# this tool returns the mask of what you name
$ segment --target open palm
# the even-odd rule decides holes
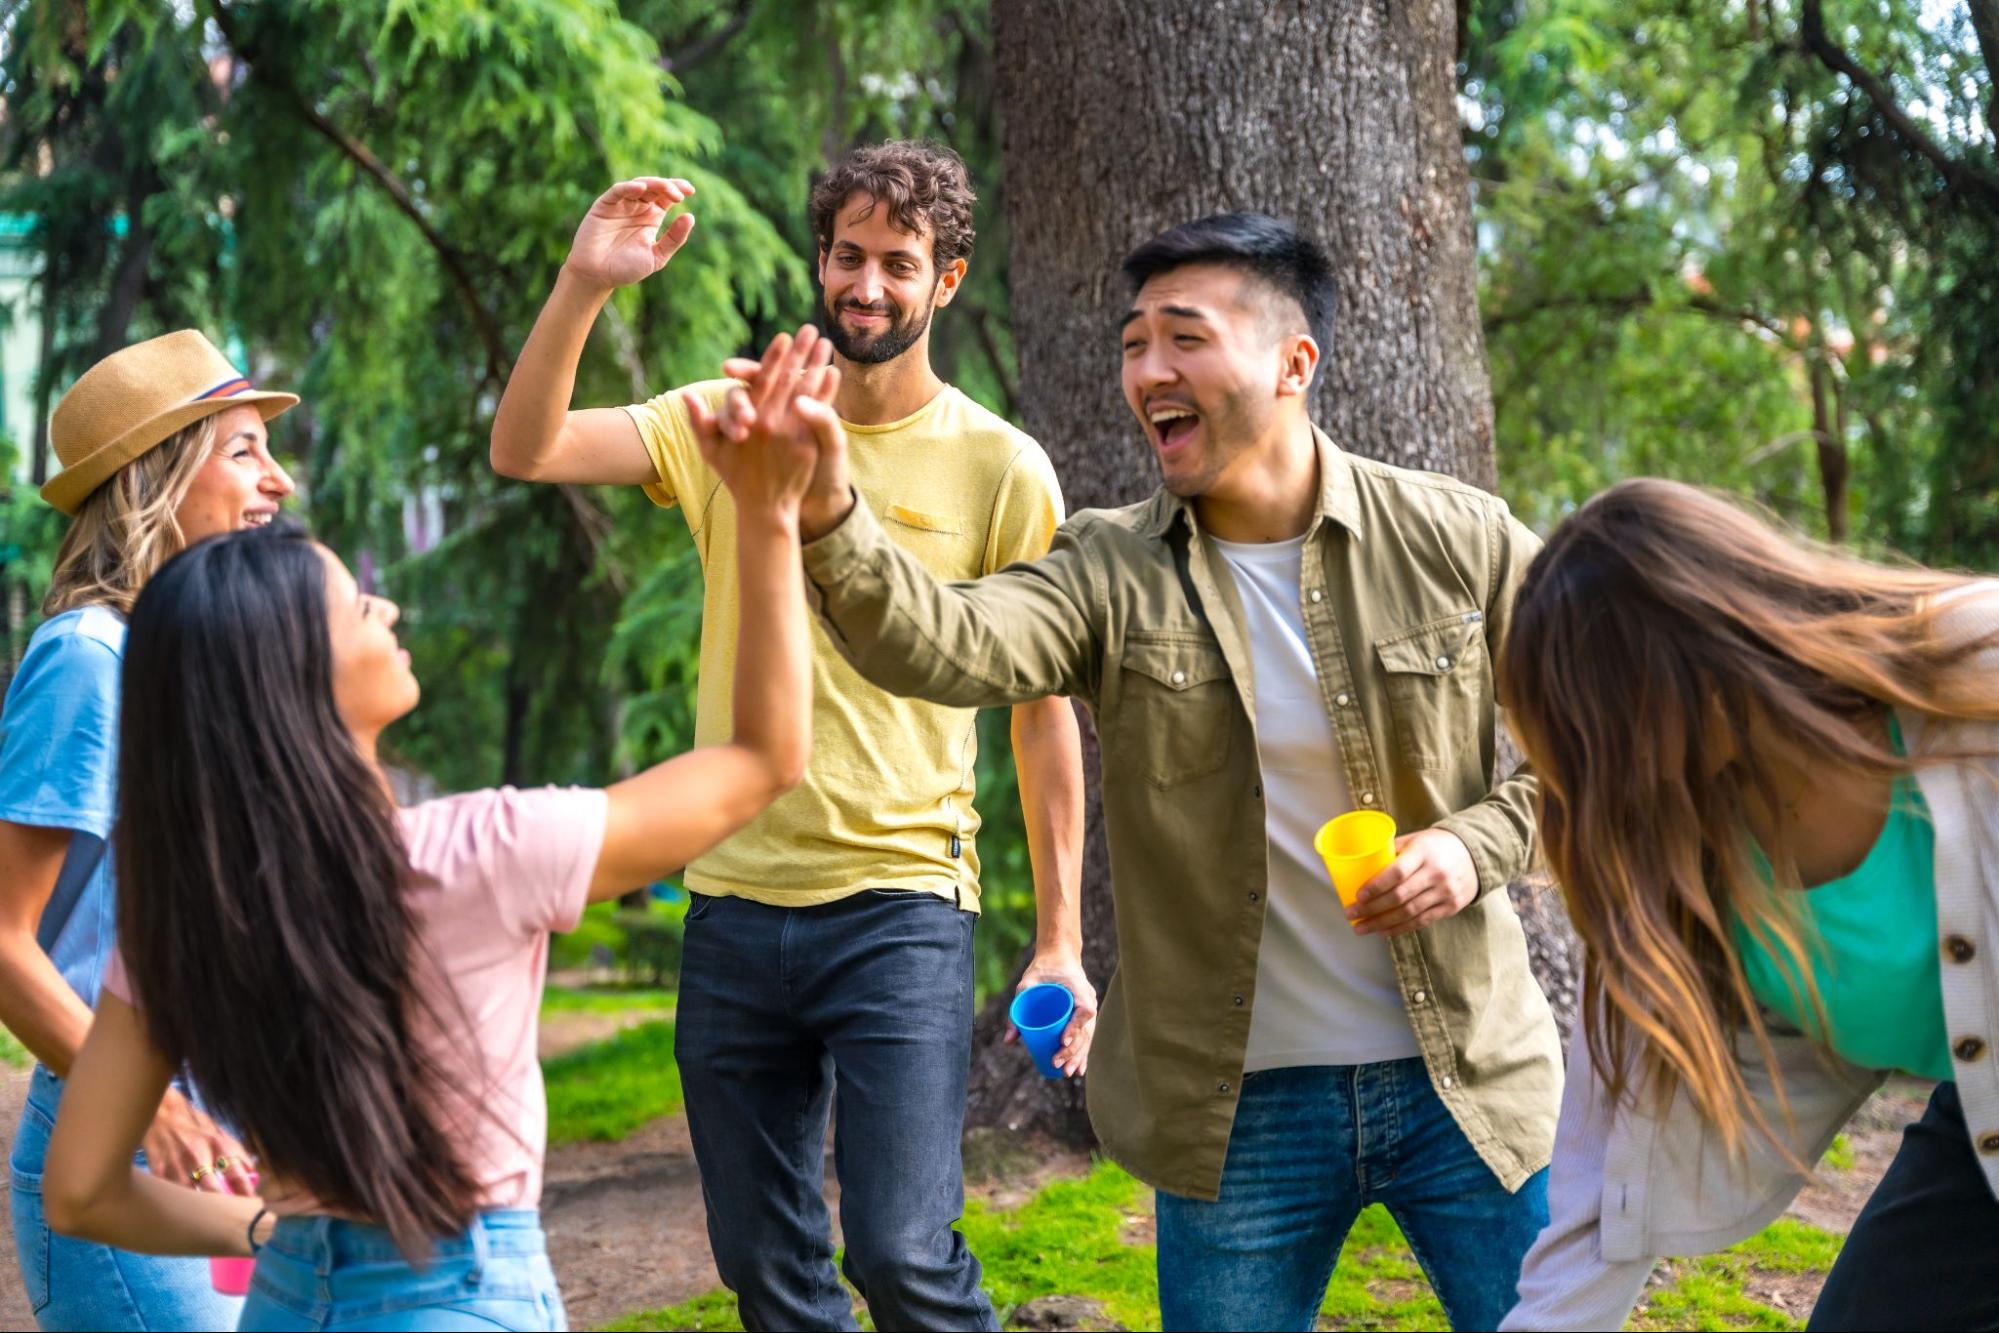
[[[646,177],[619,182],[603,193],[592,205],[575,234],[567,266],[578,275],[606,288],[643,281],[664,266],[690,235],[695,221],[692,214],[683,214],[662,230],[667,211],[696,193],[686,180]]]

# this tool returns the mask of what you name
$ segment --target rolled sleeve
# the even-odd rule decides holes
[[[4,716],[0,721],[0,819],[25,825],[65,829],[108,840],[115,817],[115,789],[121,662],[111,646],[87,635],[71,633],[45,638],[30,648],[9,691]]]

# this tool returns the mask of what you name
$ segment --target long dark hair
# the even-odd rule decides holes
[[[1617,1100],[1642,1088],[1662,1107],[1682,1087],[1732,1150],[1741,1150],[1750,1128],[1781,1148],[1782,1141],[1750,1095],[1737,1055],[1740,1030],[1768,1068],[1781,1113],[1790,1116],[1772,1045],[1743,970],[1732,921],[1782,959],[1824,1032],[1824,1013],[1807,956],[1797,851],[1780,830],[1767,853],[1769,875],[1752,861],[1744,808],[1781,809],[1780,771],[1890,779],[1915,767],[1981,757],[1944,746],[1907,758],[1868,725],[1890,707],[1941,721],[1999,721],[1999,699],[1976,657],[1995,643],[1961,627],[1951,605],[1972,580],[1962,575],[1872,563],[1804,540],[1717,493],[1648,478],[1615,485],[1563,522],[1531,565],[1518,593],[1500,667],[1500,701],[1538,776],[1542,844],[1587,951],[1582,1015],[1592,1065]],[[1636,1047],[1635,1077],[1622,1060],[1628,1043]]]
[[[324,557],[302,530],[288,523],[278,530],[242,532],[203,541],[169,561],[147,584],[132,610],[124,662],[116,845],[119,943],[149,1037],[170,1062],[185,1066],[215,1114],[239,1127],[267,1163],[330,1208],[379,1221],[411,1258],[469,1223],[477,1208],[477,1185],[448,1137],[438,1101],[445,1080],[415,1035],[436,1017],[417,982],[421,952],[405,888],[411,873],[390,798],[335,710]]]

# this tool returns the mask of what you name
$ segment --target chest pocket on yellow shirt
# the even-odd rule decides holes
[[[1491,667],[1483,635],[1485,628],[1481,611],[1464,611],[1377,640],[1374,646],[1385,680],[1400,758],[1423,771],[1449,771],[1462,761],[1461,750],[1479,747],[1479,725],[1485,700],[1491,692]]]
[[[1237,703],[1229,667],[1218,646],[1197,637],[1138,631],[1128,636],[1122,649],[1117,747],[1106,763],[1135,762],[1154,786],[1165,788],[1218,772],[1228,763],[1233,716]]]
[[[982,554],[966,523],[960,519],[927,513],[899,504],[891,503],[884,506],[882,513],[890,536],[897,544],[916,556],[934,574],[947,579],[975,578],[982,574]]]

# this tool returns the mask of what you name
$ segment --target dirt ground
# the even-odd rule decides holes
[[[651,1124],[617,1144],[583,1144],[557,1149],[548,1158],[543,1208],[553,1258],[574,1328],[592,1328],[627,1312],[675,1304],[719,1286],[706,1233],[699,1181],[683,1117],[672,1116]],[[1831,1173],[1800,1196],[1790,1215],[1841,1233],[1849,1227],[1899,1145],[1901,1127],[1920,1114],[1927,1094],[1914,1084],[1894,1084],[1866,1106],[1847,1131],[1856,1166],[1848,1172]],[[1029,1165],[1008,1161],[1003,1170],[972,1170],[971,1193],[1004,1208],[1022,1202],[1050,1177],[1083,1170],[1083,1158],[1039,1156]],[[31,1328],[32,1320],[13,1259],[11,1227],[6,1210],[0,1213],[0,1328]],[[1800,1316],[1809,1310],[1819,1282],[1815,1276],[1771,1275],[1768,1285],[1749,1294]],[[13,1134],[28,1079],[23,1072],[0,1069],[0,1162]],[[564,1024],[552,1046],[597,1039],[619,1025],[614,1019],[606,1026],[596,1022]],[[1132,1240],[1149,1239],[1148,1219],[1128,1219]],[[826,1194],[838,1236],[837,1188],[829,1173]]]

